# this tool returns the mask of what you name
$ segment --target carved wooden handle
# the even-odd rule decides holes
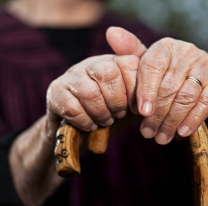
[[[59,175],[63,177],[69,177],[76,176],[80,175],[81,171],[81,169],[79,159],[79,144],[80,132],[71,125],[70,125],[64,120],[63,120],[60,127],[57,132],[57,140],[55,149],[56,165],[56,170]],[[88,145],[89,150],[97,154],[101,154],[105,152],[107,148],[110,134],[110,127],[105,127],[107,128],[101,128],[95,131],[90,133]]]
[[[193,158],[193,169],[194,189],[193,187],[194,193],[194,205],[197,206],[208,206],[208,131],[205,122],[203,122],[203,123],[198,129],[195,133],[190,136],[190,141]]]
[[[80,135],[78,131],[73,127],[67,124],[68,123],[64,120],[63,120],[60,127],[57,132],[57,140],[55,149],[56,165],[56,169],[58,174],[63,177],[73,176],[77,176],[79,175],[81,171],[79,159],[79,141]]]

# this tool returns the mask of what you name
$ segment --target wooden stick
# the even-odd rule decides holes
[[[57,132],[57,140],[55,149],[56,165],[56,170],[59,175],[63,177],[71,177],[80,175],[81,171],[80,163],[79,158],[79,144],[80,132],[71,125],[69,125],[64,119],[60,127]],[[110,127],[105,127],[107,128],[102,128],[90,133],[88,145],[89,150],[97,154],[102,154],[106,151],[110,134]]]
[[[208,131],[205,122],[203,122],[203,123],[198,129],[195,133],[190,136],[190,141],[192,153],[193,163],[193,173],[194,185],[193,189],[194,195],[194,205],[197,206],[208,206]]]

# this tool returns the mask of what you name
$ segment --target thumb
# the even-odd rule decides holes
[[[114,51],[117,55],[135,55],[140,58],[144,53],[146,50],[146,48],[136,36],[124,29],[120,27],[109,27],[106,33],[106,37],[109,44]]]

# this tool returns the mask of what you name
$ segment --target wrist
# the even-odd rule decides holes
[[[62,183],[63,179],[58,177],[55,170],[55,160],[54,155],[55,137],[54,140],[47,138],[47,131],[46,127],[47,123],[47,119],[45,115],[27,130],[19,135],[16,140],[13,144],[10,150],[9,158],[9,162],[14,185],[19,196],[23,202],[27,205],[40,205],[38,204],[30,204],[37,202],[44,202],[47,197],[54,192],[54,190]]]

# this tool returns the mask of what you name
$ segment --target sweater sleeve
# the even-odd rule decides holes
[[[6,135],[0,139],[0,205],[5,206],[24,206],[17,194],[13,184],[8,158],[9,151],[12,144],[15,139],[22,131],[23,130],[15,132],[12,132]],[[53,205],[58,205],[69,206],[69,199],[70,195],[69,186],[69,179],[66,179],[66,180],[56,191],[52,196],[48,198],[48,199],[44,205],[46,206]]]

